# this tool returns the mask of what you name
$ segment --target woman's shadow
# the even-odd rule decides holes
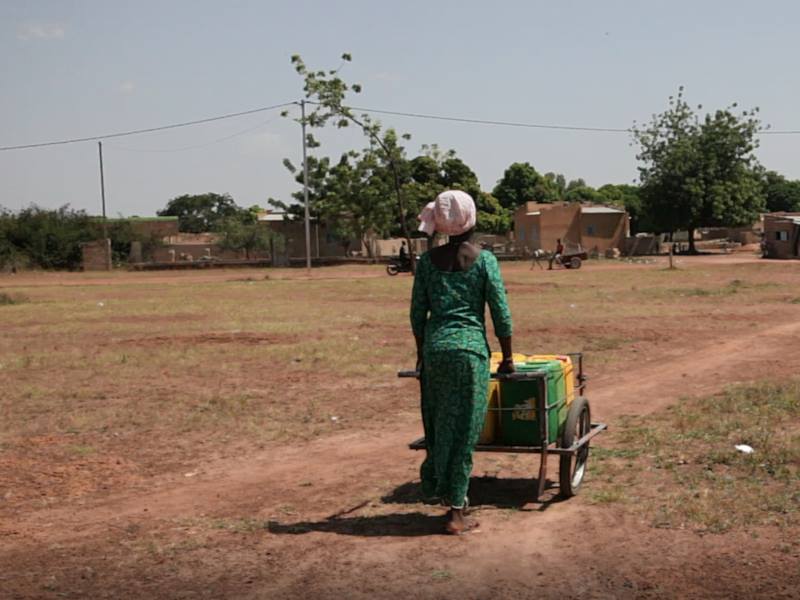
[[[305,521],[292,523],[268,522],[266,527],[271,533],[296,535],[314,532],[320,532],[367,537],[381,536],[411,537],[443,534],[444,511],[436,515],[427,514],[418,510],[411,512],[396,512],[389,514],[361,516],[349,516],[371,503],[366,501],[319,521]],[[524,511],[542,511],[558,500],[558,496],[549,493],[542,501],[536,502],[536,480],[520,478],[513,479],[485,476],[471,478],[469,492],[470,506],[475,509],[487,507]],[[381,505],[420,505],[422,496],[419,482],[406,482],[381,498]]]

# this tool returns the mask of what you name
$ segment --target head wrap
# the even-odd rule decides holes
[[[476,221],[476,211],[475,204],[471,196],[465,192],[457,190],[449,190],[439,194],[434,201],[427,204],[418,217],[420,221],[419,231],[425,232],[428,236],[437,232],[447,235],[460,235],[475,227]]]

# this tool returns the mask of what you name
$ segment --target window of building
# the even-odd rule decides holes
[[[520,228],[518,237],[520,242],[523,242],[525,239],[525,233],[523,228]]]
[[[587,227],[587,235],[592,236],[595,234],[595,227],[593,224],[589,224]]]
[[[775,234],[775,239],[778,241],[788,241],[788,231],[776,231]]]

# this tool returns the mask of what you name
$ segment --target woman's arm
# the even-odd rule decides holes
[[[428,319],[429,307],[430,309],[427,287],[427,272],[424,263],[421,259],[417,266],[413,284],[410,311],[410,318],[412,330],[415,338],[417,350],[417,369],[421,367],[425,328]]]
[[[496,257],[490,254],[487,258],[486,296],[496,334],[500,343],[503,359],[498,369],[499,372],[513,372],[513,361],[512,338],[513,327],[504,284]]]
[[[512,342],[512,336],[498,338],[500,344],[503,357],[498,367],[498,372],[503,373],[507,373],[514,372]]]

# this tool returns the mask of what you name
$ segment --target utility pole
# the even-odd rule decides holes
[[[305,232],[306,262],[307,274],[311,275],[311,255],[309,199],[308,180],[307,148],[306,129],[305,106],[305,100],[300,100],[301,110],[301,120],[303,143],[303,173],[304,193],[305,215]]]
[[[106,263],[106,267],[109,271],[111,267],[110,244],[108,238],[106,212],[103,159],[102,142],[98,140],[101,194],[102,210],[102,230],[103,242],[105,253]]]
[[[102,142],[98,140],[100,177],[101,193],[102,209],[102,224],[103,238],[107,239],[106,209],[104,179],[103,155],[102,148]]]

